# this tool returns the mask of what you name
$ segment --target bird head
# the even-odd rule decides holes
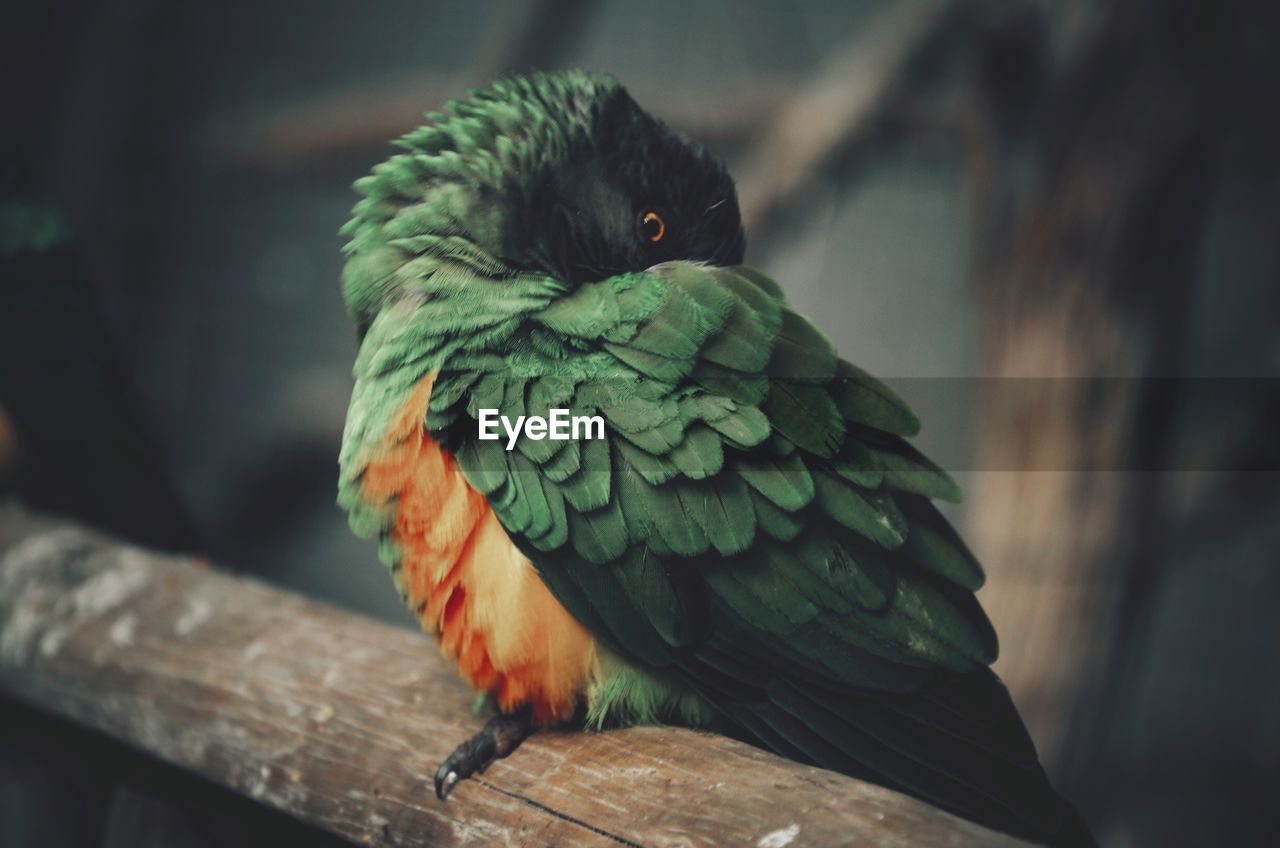
[[[452,104],[396,143],[405,150],[382,163],[355,185],[363,195],[343,233],[350,236],[344,286],[348,306],[362,332],[384,304],[410,294],[447,301],[453,292],[473,300],[484,293],[522,286],[565,292],[580,284],[678,259],[726,265],[742,262],[744,239],[734,186],[722,163],[699,145],[680,136],[640,108],[621,85],[610,78],[574,71],[507,78]]]

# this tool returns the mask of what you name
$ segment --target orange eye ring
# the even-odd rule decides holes
[[[647,211],[641,216],[639,226],[642,236],[649,241],[655,243],[660,242],[665,234],[665,223],[661,217],[654,211]]]

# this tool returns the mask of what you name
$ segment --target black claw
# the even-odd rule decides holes
[[[493,732],[487,724],[485,729],[462,744],[441,764],[435,776],[435,788],[437,797],[441,800],[445,800],[452,789],[457,783],[478,772],[483,772],[496,757],[497,747]]]
[[[435,776],[435,790],[437,798],[442,801],[446,800],[453,787],[462,779],[456,771],[452,769],[448,763],[441,765]]]
[[[495,760],[508,755],[516,749],[528,734],[531,717],[526,709],[513,714],[496,716],[487,723],[482,731],[461,744],[439,767],[434,777],[435,791],[438,798],[444,802],[456,784],[477,773],[483,773]]]
[[[435,791],[438,799],[442,801],[446,800],[451,789],[460,779],[456,771],[451,770],[447,763],[441,765],[435,776]]]

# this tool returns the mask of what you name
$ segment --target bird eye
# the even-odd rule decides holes
[[[642,236],[649,241],[656,243],[661,241],[665,234],[665,223],[661,217],[654,211],[647,211],[640,216],[639,227]]]

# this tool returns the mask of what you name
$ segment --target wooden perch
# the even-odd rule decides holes
[[[434,799],[430,779],[438,762],[482,724],[470,714],[471,697],[425,636],[344,612],[264,584],[106,540],[72,525],[40,520],[0,506],[0,690],[54,716],[94,730],[236,793],[358,843],[398,845],[748,845],[992,846],[1021,844],[883,788],[787,761],[724,737],[678,729],[645,728],[603,733],[549,732],[536,735],[479,779],[462,783],[445,804]],[[369,580],[383,579],[370,564]]]

